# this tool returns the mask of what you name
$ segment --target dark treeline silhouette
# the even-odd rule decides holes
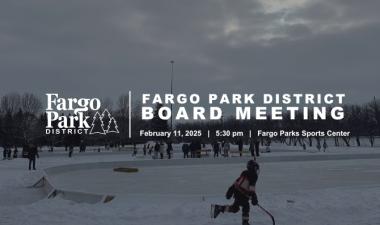
[[[67,151],[71,146],[102,145],[108,147],[121,147],[127,144],[131,144],[144,142],[148,139],[139,137],[139,130],[143,129],[148,130],[168,130],[167,121],[162,120],[158,117],[157,112],[161,105],[157,105],[155,115],[153,120],[148,122],[141,119],[141,104],[137,102],[133,104],[132,113],[132,135],[133,139],[129,139],[128,129],[129,115],[129,108],[128,95],[122,95],[116,100],[116,105],[113,110],[113,102],[109,99],[103,99],[101,108],[97,111],[101,114],[105,108],[111,113],[117,123],[117,128],[120,133],[108,133],[107,135],[97,134],[92,135],[78,134],[46,134],[45,130],[47,123],[47,117],[41,99],[30,93],[21,94],[17,93],[10,93],[0,97],[0,146],[4,148],[16,148],[31,143],[41,146],[49,146],[52,152],[55,146],[64,146]],[[90,125],[95,112],[90,111],[85,114],[90,117],[87,121]],[[58,121],[52,124],[54,128],[57,128]],[[67,112],[68,115],[73,112]]]
[[[0,146],[5,147],[19,147],[31,142],[39,146],[51,146],[51,151],[55,145],[68,147],[73,146],[90,145],[123,146],[127,144],[141,143],[159,138],[140,137],[139,130],[165,131],[169,130],[168,121],[160,119],[157,112],[162,105],[155,105],[154,119],[144,122],[141,118],[141,103],[135,102],[132,109],[132,139],[129,139],[128,129],[129,113],[128,95],[121,95],[116,102],[115,107],[110,99],[102,100],[102,107],[99,111],[100,114],[106,107],[117,122],[119,133],[112,133],[105,135],[98,134],[92,135],[49,135],[45,135],[46,117],[41,99],[30,93],[21,94],[17,93],[10,93],[1,97],[0,102]],[[271,131],[282,129],[300,131],[305,129],[310,130],[346,130],[351,132],[351,137],[335,137],[335,146],[343,145],[349,146],[353,137],[358,147],[361,143],[363,137],[368,138],[370,145],[374,147],[375,137],[380,135],[380,102],[374,99],[368,103],[361,105],[345,105],[345,119],[338,121],[329,117],[325,120],[303,120],[301,116],[296,116],[297,120],[290,120],[286,114],[283,120],[256,120],[238,121],[231,117],[216,121],[194,121],[182,123],[177,123],[176,128],[184,134],[186,130],[202,130],[202,137],[178,137],[175,141],[191,141],[195,139],[200,140],[204,143],[217,139],[228,139],[228,137],[215,137],[207,138],[207,131],[223,130],[238,131],[244,131],[246,135],[251,129],[253,136],[258,129]],[[307,145],[312,146],[321,142],[321,138],[313,138],[293,137],[283,138],[278,137],[270,140],[290,145]],[[86,114],[90,116],[89,123],[96,112],[90,112]],[[262,144],[269,142],[268,138],[260,138]],[[248,135],[239,138],[248,143]],[[229,140],[233,142],[237,140]]]
[[[3,147],[15,147],[23,145],[28,141],[42,136],[44,130],[40,120],[42,105],[41,101],[33,94],[26,93],[22,95],[15,93],[11,93],[1,97],[0,104],[0,142]]]
[[[211,139],[223,140],[224,139],[230,139],[231,142],[235,142],[242,137],[235,138],[221,136],[215,136],[215,130],[234,131],[244,131],[244,138],[245,143],[249,143],[249,131],[253,132],[251,137],[256,138],[257,130],[270,131],[277,131],[281,130],[302,132],[302,130],[313,131],[322,131],[327,132],[328,130],[337,131],[350,131],[350,136],[346,137],[334,137],[335,146],[349,146],[353,137],[357,146],[361,146],[363,138],[368,139],[370,146],[374,146],[376,137],[380,136],[380,102],[374,98],[371,102],[361,105],[344,105],[345,118],[342,120],[334,120],[329,116],[324,120],[304,120],[300,113],[297,115],[295,120],[290,120],[289,114],[285,114],[282,120],[248,120],[238,121],[233,117],[231,117],[217,121],[188,122],[177,124],[177,128],[184,132],[187,130],[201,130],[205,135],[209,129],[211,132]],[[268,142],[275,141],[289,145],[312,146],[319,145],[326,140],[324,137],[311,137],[307,138],[300,136],[296,137],[293,136],[289,137],[275,137],[271,138],[263,137],[259,138],[262,145],[268,144]],[[188,141],[194,137],[185,137],[184,140]],[[203,135],[203,140],[208,137]]]

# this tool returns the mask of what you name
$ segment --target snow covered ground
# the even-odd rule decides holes
[[[226,225],[241,224],[241,214],[222,215],[215,220],[209,218],[209,208],[211,203],[231,203],[223,198],[227,187],[239,174],[248,158],[233,157],[226,160],[222,159],[180,160],[181,154],[177,152],[174,160],[152,160],[148,157],[132,157],[130,152],[97,152],[75,153],[73,158],[68,158],[65,152],[61,149],[52,153],[44,151],[37,163],[38,171],[26,171],[27,161],[22,159],[0,161],[0,225],[11,225],[21,224],[34,225],[119,225],[158,225],[177,224],[190,225],[217,224]],[[259,203],[273,213],[278,224],[330,225],[375,225],[380,223],[380,148],[329,148],[328,152],[300,151],[293,149],[289,151],[278,145],[271,153],[263,153],[260,159],[261,171],[258,186]],[[95,204],[77,203],[58,198],[46,199],[40,189],[27,188],[42,176],[42,169],[62,165],[69,165],[86,163],[109,162],[126,160],[126,165],[133,165],[139,168],[139,172],[134,174],[115,173],[111,168],[92,168],[53,174],[51,178],[56,185],[63,189],[99,193],[115,194],[116,198],[112,202]],[[251,224],[271,224],[271,220],[256,207],[251,208]]]

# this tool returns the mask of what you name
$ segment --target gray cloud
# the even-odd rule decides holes
[[[115,97],[130,89],[137,92],[169,91],[170,60],[175,59],[175,90],[183,92],[258,92],[346,92],[350,101],[358,102],[370,100],[374,95],[378,95],[380,46],[377,42],[380,38],[380,17],[378,13],[380,3],[373,1],[322,0],[317,1],[305,0],[236,1],[220,0],[190,1],[98,1],[67,1],[31,0],[9,1],[0,2],[0,95],[14,91],[29,91],[40,94],[53,90],[69,96]]]

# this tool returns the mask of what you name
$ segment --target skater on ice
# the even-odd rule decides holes
[[[225,157],[229,157],[230,145],[228,141],[224,140],[222,143],[223,155]]]
[[[189,158],[189,152],[190,148],[188,144],[186,143],[185,142],[182,146],[182,150],[184,155],[183,157],[185,158]]]
[[[240,138],[237,142],[239,153],[240,157],[242,157],[243,151],[243,140]]]
[[[257,194],[256,196],[255,187],[258,177],[259,169],[259,165],[255,160],[250,160],[247,164],[247,169],[242,172],[238,179],[231,185],[227,191],[226,196],[227,199],[231,199],[233,196],[234,200],[233,205],[212,205],[212,210],[211,215],[214,219],[221,213],[229,212],[232,213],[237,213],[242,207],[242,225],[249,225],[249,217],[250,205],[249,200],[251,200],[251,204],[255,207],[258,203]]]
[[[167,147],[166,146],[166,145],[163,140],[160,140],[159,147],[160,159],[164,159],[164,153]]]
[[[220,146],[219,142],[215,141],[213,143],[214,159],[215,157],[219,157],[220,147]]]
[[[328,146],[326,142],[326,140],[324,140],[323,146],[323,150],[325,153]]]
[[[28,149],[29,166],[29,170],[31,170],[33,167],[33,170],[36,170],[36,157],[39,158],[39,156],[37,146],[33,144],[29,144]]]
[[[160,150],[160,143],[157,141],[156,140],[154,147],[154,152],[153,159],[158,159],[158,157]]]
[[[167,148],[166,148],[168,159],[171,159],[173,150],[172,143],[170,140],[167,142]]]

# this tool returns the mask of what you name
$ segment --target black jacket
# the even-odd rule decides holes
[[[255,194],[255,188],[258,177],[257,173],[253,171],[244,170],[241,174],[239,178],[234,182],[235,191],[247,196],[247,197],[251,196]]]
[[[37,147],[35,146],[33,146],[29,148],[28,151],[28,156],[30,159],[34,159],[37,157],[35,156],[39,157]]]

